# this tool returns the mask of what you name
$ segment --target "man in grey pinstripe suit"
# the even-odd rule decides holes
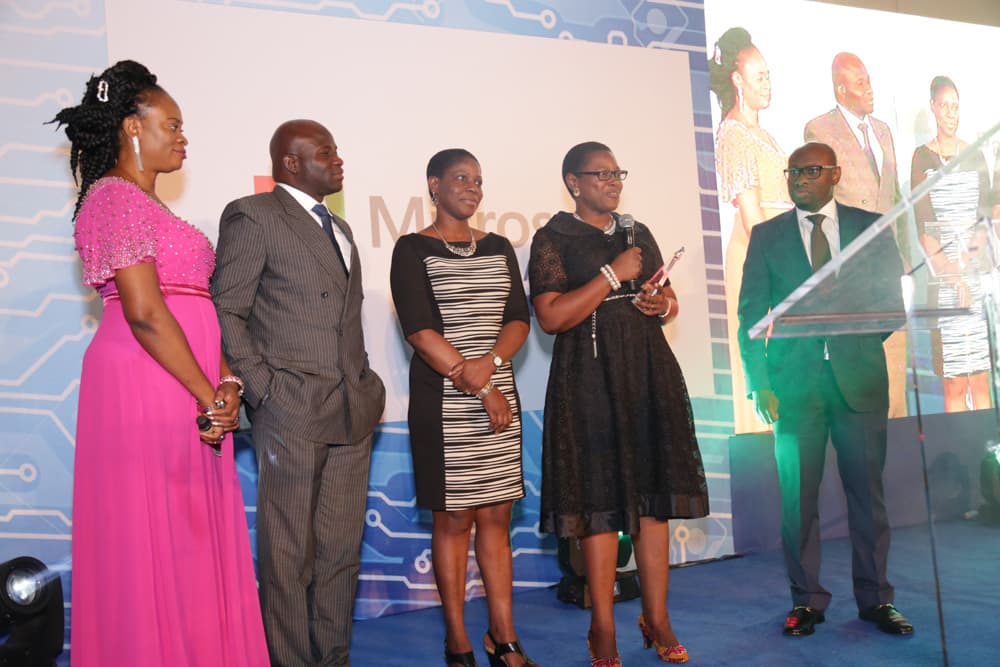
[[[257,518],[257,538],[262,611],[272,665],[284,667],[348,665],[352,612],[358,574],[372,436],[385,404],[384,384],[368,365],[361,322],[362,288],[359,256],[348,223],[328,211],[322,198],[342,189],[343,164],[329,130],[310,120],[292,120],[277,127],[270,144],[274,191],[236,199],[222,212],[212,293],[220,318],[224,350],[233,368],[245,381],[245,403],[251,418],[259,470]]]

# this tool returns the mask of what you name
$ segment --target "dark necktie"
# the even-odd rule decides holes
[[[349,273],[344,257],[333,230],[333,222],[330,214],[325,205],[321,203],[313,206],[312,211],[318,215],[322,223],[323,229],[329,238],[334,248],[346,275],[350,274]]]
[[[831,259],[831,249],[827,238],[822,229],[822,223],[826,216],[819,214],[814,214],[805,217],[813,223],[810,240],[810,251],[812,268],[814,273],[827,262]]]
[[[880,176],[878,167],[871,145],[867,123],[860,123],[858,127],[862,131],[864,142],[863,148],[870,167],[877,180]]]

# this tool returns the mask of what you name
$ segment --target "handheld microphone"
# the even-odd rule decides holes
[[[635,247],[635,220],[633,216],[629,214],[623,214],[618,217],[617,221],[623,230],[625,235],[626,247],[630,249]],[[638,291],[638,285],[636,279],[631,279],[623,283],[627,290],[634,292]]]

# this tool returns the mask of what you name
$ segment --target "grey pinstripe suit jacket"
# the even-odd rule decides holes
[[[314,219],[281,187],[271,192],[245,197],[229,203],[221,216],[216,269],[210,289],[219,314],[224,351],[234,371],[245,380],[248,412],[266,411],[287,432],[310,440],[332,444],[354,444],[371,434],[384,408],[385,388],[379,376],[369,367],[362,328],[362,267],[350,228],[344,220],[334,215],[335,222],[352,242],[350,274],[347,278],[327,235]]]

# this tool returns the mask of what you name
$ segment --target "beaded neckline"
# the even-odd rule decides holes
[[[178,216],[161,202],[151,196],[135,183],[127,179],[117,176],[103,176],[92,183],[81,203],[81,208],[94,193],[100,188],[98,186],[107,182],[118,182],[126,184],[137,190],[147,199],[163,211],[192,229],[205,238],[209,245],[214,248],[214,245],[205,233],[200,229],[186,220]]]

